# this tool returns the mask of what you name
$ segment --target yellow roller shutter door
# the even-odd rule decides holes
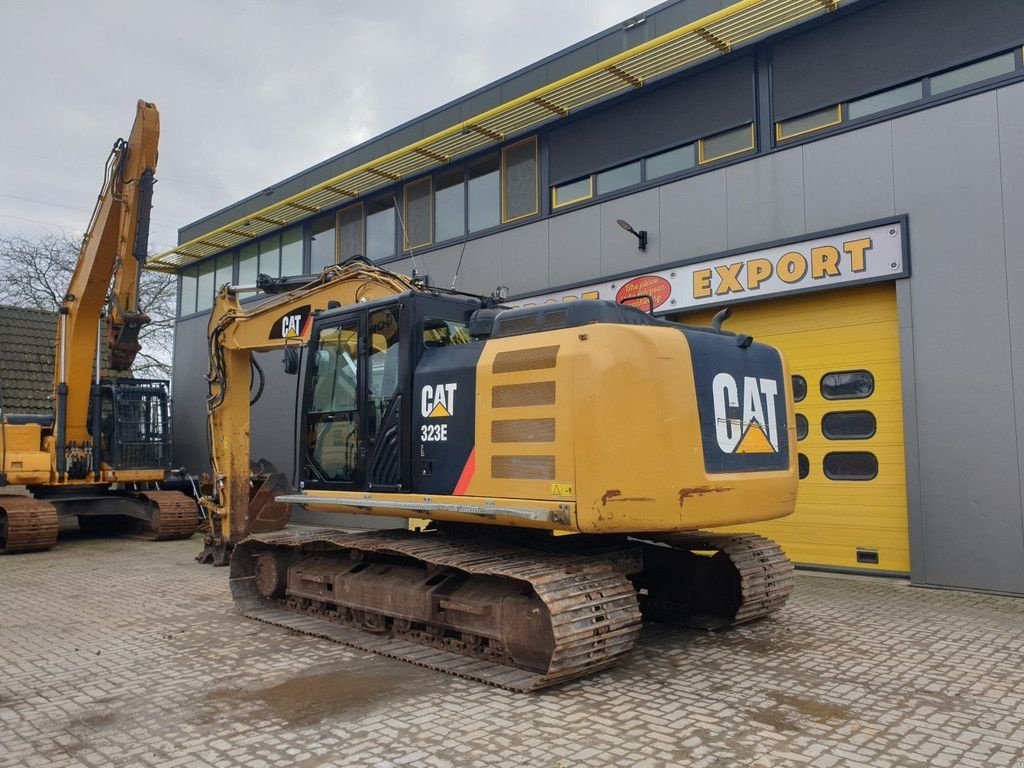
[[[800,428],[806,423],[806,435],[797,442],[803,470],[796,513],[787,519],[743,527],[778,541],[796,563],[850,569],[909,572],[909,559],[898,324],[893,282],[739,305],[724,328],[745,333],[783,349],[792,374],[805,382],[806,394],[795,404]],[[706,324],[714,312],[704,311],[679,317],[683,322]]]

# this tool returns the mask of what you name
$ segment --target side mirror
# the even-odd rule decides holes
[[[297,374],[299,369],[299,350],[297,346],[286,346],[284,349],[283,366],[286,374],[291,375]]]

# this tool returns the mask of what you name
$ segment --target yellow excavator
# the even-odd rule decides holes
[[[138,306],[139,275],[146,257],[159,132],[159,115],[155,105],[139,100],[129,140],[117,139],[106,163],[103,185],[58,317],[55,350],[52,416],[19,415],[2,411],[0,427],[0,554],[50,549],[58,537],[58,515],[75,515],[84,530],[130,532],[149,539],[186,538],[196,531],[197,503],[182,492],[159,489],[171,468],[170,401],[167,381],[131,378],[130,370],[139,349],[139,331],[151,320]],[[7,490],[10,485],[25,486],[27,493]]]
[[[766,616],[784,604],[794,584],[792,566],[778,546],[758,536],[701,530],[783,517],[794,511],[797,489],[796,442],[791,380],[779,350],[721,328],[726,310],[708,327],[685,326],[653,317],[637,307],[592,300],[504,309],[496,299],[437,289],[359,260],[329,268],[310,284],[264,281],[264,300],[243,307],[239,288],[222,287],[210,323],[209,411],[214,479],[212,493],[201,502],[210,513],[207,559],[230,564],[230,588],[238,609],[252,618],[516,691],[536,690],[611,666],[636,643],[643,618],[719,628]],[[298,431],[298,492],[250,472],[249,422],[252,352],[284,348],[285,370],[303,376]],[[353,532],[327,529],[269,531],[287,522],[286,504],[316,511],[428,520],[426,529]]]

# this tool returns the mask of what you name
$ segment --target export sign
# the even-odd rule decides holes
[[[904,244],[903,220],[876,226],[813,238],[665,269],[626,278],[521,299],[513,305],[522,307],[581,299],[608,299],[660,314],[690,310],[728,302],[907,276],[908,268]]]

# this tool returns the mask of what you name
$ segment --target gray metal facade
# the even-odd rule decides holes
[[[908,216],[912,277],[897,282],[901,351],[912,580],[919,584],[1024,593],[1024,200],[1024,82],[1015,82],[929,107],[625,195],[566,211],[466,242],[434,250],[389,264],[394,270],[428,272],[434,284],[450,286],[461,257],[458,288],[487,294],[500,283],[518,295],[693,258],[903,214]],[[195,471],[206,454],[204,411],[205,315],[178,322],[175,351],[175,435],[179,460]],[[282,376],[276,353],[263,363],[271,378],[263,400],[273,404],[254,413],[253,454],[292,466],[294,379]],[[650,243],[645,253],[615,223],[620,218],[648,231]]]

